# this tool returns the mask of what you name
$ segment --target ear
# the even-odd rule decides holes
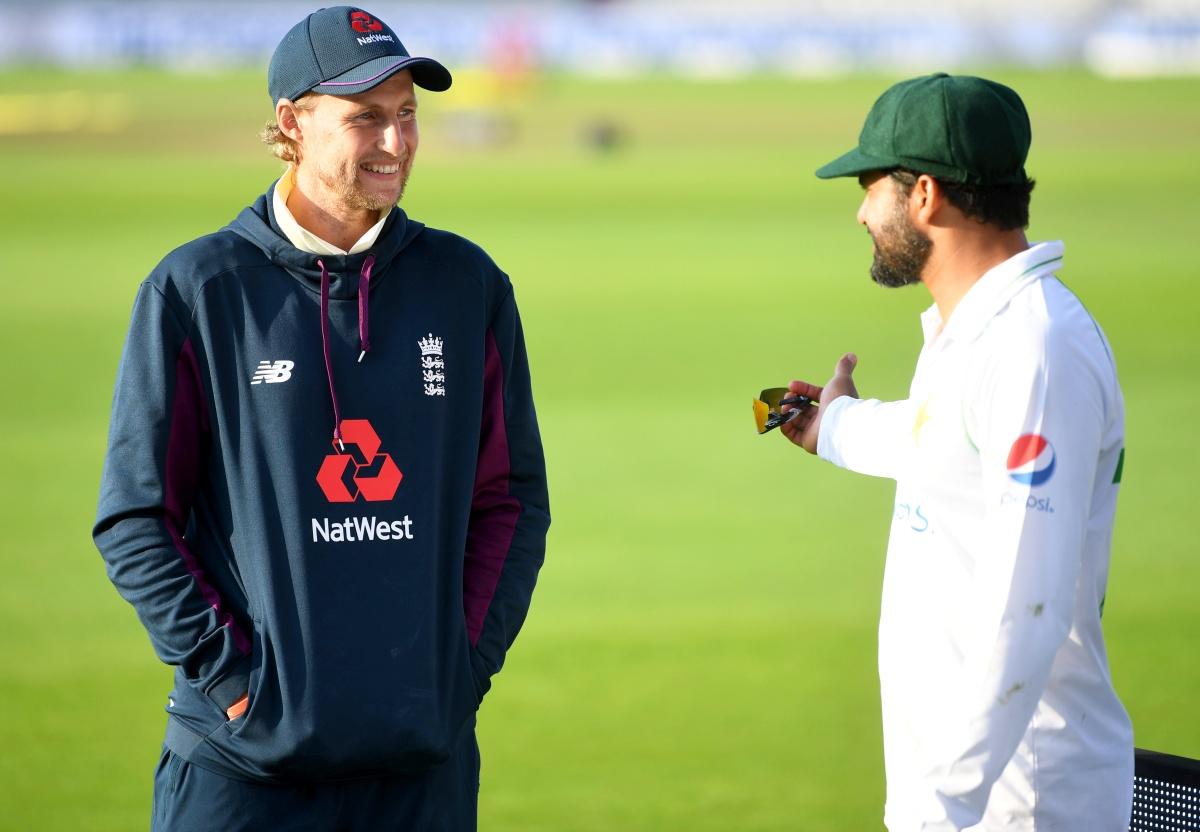
[[[302,142],[303,136],[299,121],[299,109],[290,99],[282,98],[276,105],[276,121],[282,133],[290,139],[298,144]]]
[[[909,198],[909,211],[914,223],[919,226],[928,226],[936,224],[938,215],[946,201],[945,193],[940,183],[933,177],[923,173],[918,178],[911,191]]]

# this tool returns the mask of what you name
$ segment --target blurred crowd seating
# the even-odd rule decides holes
[[[489,68],[502,72],[552,69],[615,77],[657,72],[706,77],[733,77],[754,73],[818,76],[873,69],[894,70],[934,66],[951,69],[974,65],[1060,66],[1081,64],[1110,75],[1200,74],[1200,0],[1004,0],[905,0],[741,0],[736,5],[700,0],[594,0],[583,2],[376,2],[368,7],[397,29],[411,51],[433,54],[455,66]],[[72,66],[146,64],[190,68],[261,64],[289,26],[317,5],[313,2],[192,2],[10,0],[0,3],[0,65],[53,64]]]

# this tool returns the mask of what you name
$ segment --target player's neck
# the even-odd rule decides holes
[[[922,280],[932,296],[944,325],[962,299],[981,277],[991,269],[1028,248],[1028,243],[1023,230],[998,231],[976,223],[974,228],[948,230],[936,239],[928,262],[922,272]]]
[[[341,203],[334,195],[330,194],[298,168],[295,175],[295,185],[287,199],[287,207],[299,225],[321,239],[345,251],[349,250],[379,219],[379,211],[362,208],[351,208]]]

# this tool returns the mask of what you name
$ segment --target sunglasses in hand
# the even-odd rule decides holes
[[[806,406],[811,407],[818,406],[818,402],[806,396],[792,395],[787,388],[769,388],[763,390],[753,402],[753,410],[758,434],[764,434],[792,420]],[[793,409],[785,413],[781,408],[791,405]]]

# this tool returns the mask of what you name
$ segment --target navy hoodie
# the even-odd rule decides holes
[[[189,761],[233,777],[271,782],[318,781],[383,776],[428,768],[447,758],[460,736],[474,725],[474,714],[525,618],[543,554],[549,518],[545,473],[521,328],[510,282],[481,249],[458,236],[424,227],[395,207],[371,251],[345,256],[317,256],[298,250],[277,230],[269,191],[225,228],[168,254],[139,289],[119,370],[94,537],[115,587],[135,608],[161,660],[177,667],[168,709],[167,746]],[[246,715],[228,722],[224,711],[245,692],[250,696]]]

